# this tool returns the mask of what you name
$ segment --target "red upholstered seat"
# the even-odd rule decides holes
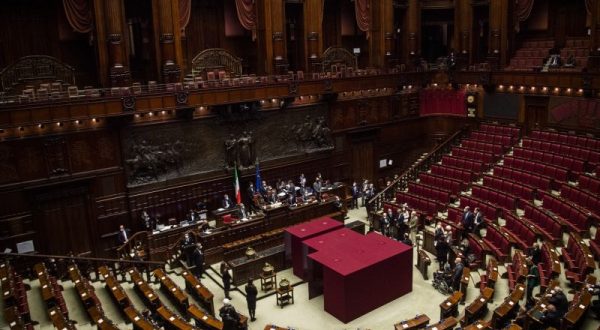
[[[227,215],[223,215],[222,217],[224,225],[225,224],[231,224],[233,221],[232,215],[228,214]]]

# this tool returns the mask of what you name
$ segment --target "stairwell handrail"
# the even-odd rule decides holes
[[[415,179],[418,175],[418,173],[429,168],[431,164],[437,162],[441,159],[442,155],[448,152],[457,140],[461,138],[465,133],[469,131],[469,126],[467,125],[457,131],[437,146],[422,159],[420,159],[403,172],[399,177],[394,180],[385,188],[367,201],[366,207],[368,216],[371,217],[371,211],[378,210],[381,206],[386,195],[392,189],[398,188],[402,189],[406,188],[408,181]]]

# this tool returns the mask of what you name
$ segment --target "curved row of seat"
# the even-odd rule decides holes
[[[21,276],[15,272],[8,262],[0,263],[0,277],[2,285],[2,293],[4,312],[4,319],[11,329],[33,329],[33,324],[28,304],[26,291],[22,276]]]
[[[551,142],[545,141],[529,138],[523,138],[522,142],[522,146],[528,148],[537,150],[548,151],[555,153],[577,158],[588,162],[591,167],[595,168],[600,161],[600,152],[590,149],[555,142]]]
[[[592,214],[593,218],[600,219],[596,210],[600,210],[600,199],[597,194],[592,194],[587,191],[567,184],[563,184],[560,191],[561,193],[561,197],[584,208]]]
[[[471,149],[463,147],[454,147],[452,150],[452,156],[483,162],[485,164],[492,164],[496,162],[498,157],[494,153],[490,153]]]
[[[426,185],[420,183],[410,182],[408,185],[408,192],[420,196],[424,197],[431,200],[437,201],[441,203],[446,204],[450,202],[450,191],[440,189],[433,186]]]
[[[537,226],[538,229],[543,238],[544,239],[556,245],[562,245],[562,228],[561,223],[546,212],[533,204],[528,202],[523,202],[524,217],[531,223]]]
[[[569,145],[576,146],[580,146],[591,149],[600,149],[600,140],[592,137],[562,133],[542,130],[533,130],[530,135],[531,138],[547,141],[556,142]]]
[[[485,168],[485,164],[481,161],[473,160],[465,158],[447,155],[442,157],[442,165],[446,166],[450,166],[461,169],[471,171],[477,174],[482,172]]]
[[[485,123],[479,126],[479,131],[492,134],[507,135],[517,138],[520,136],[521,129],[518,127],[502,125]]]
[[[457,194],[465,188],[465,184],[461,181],[429,173],[419,173],[419,182],[427,185],[442,188],[440,189],[446,190],[455,195]]]
[[[435,164],[431,166],[431,173],[437,175],[458,180],[459,180],[465,184],[469,184],[475,179],[475,175],[473,171],[467,170],[445,165]]]
[[[600,177],[594,177],[587,175],[583,175],[578,178],[579,187],[580,189],[584,189],[588,191],[593,194],[600,194]]]
[[[535,189],[530,186],[525,185],[509,180],[499,177],[488,175],[484,175],[483,180],[483,185],[503,192],[511,194],[518,198],[530,201],[534,199],[535,195]]]
[[[476,206],[480,209],[486,219],[487,218],[491,222],[496,222],[498,218],[499,212],[499,208],[487,202],[471,196],[464,195],[460,197],[460,203],[461,207],[464,206],[469,206],[473,211]]]
[[[504,213],[503,218],[505,221],[505,225],[503,228],[513,236],[513,240],[515,241],[518,248],[525,250],[531,246],[537,240],[538,232],[535,225],[529,223],[515,215],[515,214],[511,212],[509,213]]]
[[[566,268],[565,275],[568,280],[574,285],[581,284],[585,279],[587,275],[595,270],[596,266],[592,255],[584,241],[575,233],[570,233],[567,246],[561,250],[564,263]]]
[[[521,170],[503,166],[496,166],[493,170],[494,176],[512,180],[513,182],[517,182],[523,185],[527,185],[531,187],[546,191],[550,190],[553,185],[553,179],[544,175],[537,173],[538,174],[531,173]]]
[[[492,143],[484,142],[468,138],[461,141],[461,147],[474,150],[478,150],[483,152],[492,153],[497,156],[501,155],[505,152],[505,148],[501,145]]]
[[[575,206],[564,202],[558,197],[551,194],[544,194],[543,199],[543,207],[553,212],[557,216],[559,216],[566,226],[572,231],[584,236],[588,236],[591,223],[591,214],[586,213]]]
[[[483,241],[487,244],[491,251],[498,261],[503,262],[507,260],[510,257],[512,244],[511,239],[508,234],[504,233],[502,229],[494,224],[488,224],[485,237],[483,237]]]
[[[541,260],[538,264],[538,269],[540,277],[540,290],[545,291],[552,279],[558,277],[561,272],[561,267],[558,253],[554,247],[550,242],[544,242],[541,246]]]
[[[516,250],[512,257],[512,262],[506,266],[509,288],[512,291],[518,283],[524,283],[525,280],[528,274],[528,266],[527,268],[525,257],[521,251]]]
[[[484,132],[474,131],[470,136],[471,139],[478,141],[496,144],[501,145],[505,151],[517,141],[517,138],[510,135],[493,134]]]
[[[551,152],[544,152],[532,149],[527,148],[515,147],[513,150],[513,156],[528,159],[535,159],[541,162],[562,167],[567,169],[577,174],[581,173],[585,171],[587,166],[587,162],[583,160],[571,157],[567,157],[562,155]]]
[[[494,204],[505,210],[503,213],[514,211],[517,207],[519,198],[509,193],[501,192],[489,187],[477,185],[472,185],[472,196],[484,201]]]
[[[433,217],[437,215],[437,213],[443,210],[445,206],[441,203],[421,196],[417,196],[410,194],[406,192],[397,192],[396,195],[396,203],[399,205],[403,204],[407,204],[410,208],[416,210],[420,213],[426,216]]]
[[[505,156],[504,159],[504,165],[510,167],[517,169],[523,170],[532,173],[539,173],[549,177],[553,178],[558,181],[567,182],[570,177],[570,171],[565,168],[553,165],[547,165],[543,163],[529,160],[530,159],[521,158],[513,156]],[[558,188],[557,186],[552,188]]]

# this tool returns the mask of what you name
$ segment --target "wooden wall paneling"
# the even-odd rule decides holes
[[[304,33],[303,31],[305,46],[305,56],[306,62],[305,64],[306,70],[311,72],[318,71],[318,68],[312,65],[319,61],[324,49],[324,24],[330,23],[330,17],[326,20],[321,19],[324,15],[324,6],[327,5],[328,1],[322,0],[306,0],[304,3]]]

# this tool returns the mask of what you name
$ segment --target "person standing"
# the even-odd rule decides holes
[[[456,258],[455,261],[455,266],[452,279],[452,286],[454,290],[455,291],[459,291],[460,287],[460,284],[463,272],[464,266],[461,258]]]
[[[128,241],[128,235],[126,230],[123,225],[120,225],[119,230],[117,237],[118,243],[121,245]]]
[[[255,321],[256,319],[255,313],[258,291],[256,287],[253,283],[252,279],[249,279],[247,285],[245,286],[246,298],[251,321]]]
[[[231,283],[232,278],[228,264],[226,262],[222,262],[220,268],[221,275],[222,277],[224,290],[224,294],[227,299],[231,299],[229,294]]]
[[[540,284],[539,270],[537,264],[533,263],[531,257],[528,257],[526,262],[529,268],[529,271],[527,277],[527,299],[526,308],[529,308],[535,304],[533,297],[533,289]]]
[[[474,226],[473,233],[477,235],[477,236],[481,236],[480,234],[480,230],[485,227],[485,222],[484,217],[481,211],[477,206],[474,210]]]
[[[197,243],[193,253],[193,259],[195,267],[193,273],[194,271],[194,275],[198,278],[202,278],[203,276],[204,256],[202,252],[202,247],[201,243]]]
[[[355,181],[354,183],[353,181],[352,190],[352,200],[351,209],[358,209],[358,199],[360,195],[360,189]]]

